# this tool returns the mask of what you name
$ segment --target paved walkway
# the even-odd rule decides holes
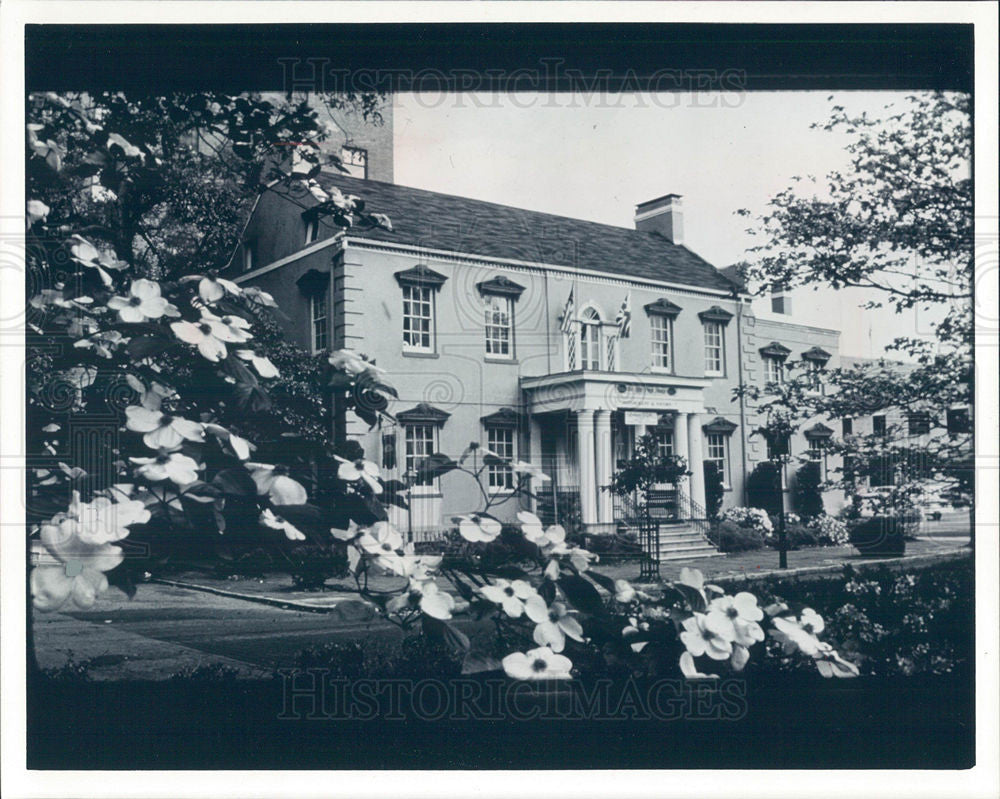
[[[233,669],[242,677],[268,676],[274,667],[294,665],[296,654],[307,647],[339,640],[397,637],[399,630],[376,618],[348,591],[349,585],[332,582],[332,590],[321,593],[292,591],[287,577],[264,580],[213,580],[191,573],[176,581],[141,585],[134,600],[112,590],[89,611],[34,614],[37,659],[43,669],[57,669],[69,662],[88,662],[91,679],[160,679],[199,667],[218,665]],[[778,574],[798,575],[839,570],[846,563],[871,566],[875,561],[858,557],[850,547],[812,549],[790,552],[788,572],[777,571],[778,552],[764,551],[665,563],[660,571],[665,580],[675,577],[684,565],[699,568],[713,581]],[[890,561],[898,567],[961,556],[968,551],[962,538],[940,538],[908,542],[906,557]],[[634,580],[639,572],[636,562],[600,568],[610,577]],[[179,585],[199,585],[199,591]]]

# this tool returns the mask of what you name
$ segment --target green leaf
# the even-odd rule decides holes
[[[138,360],[160,354],[173,346],[174,342],[158,336],[146,335],[131,339],[125,349],[131,357]]]
[[[463,660],[462,669],[462,675],[496,671],[500,670],[502,666],[500,662],[491,656],[469,652]]]
[[[602,615],[606,613],[606,609],[602,600],[594,585],[581,576],[571,574],[559,577],[558,583],[561,590],[576,609],[594,615]]]
[[[244,468],[230,468],[219,471],[212,480],[212,484],[216,486],[224,493],[237,496],[251,497],[257,495],[257,487],[249,473]]]
[[[615,589],[614,580],[604,575],[589,569],[587,572],[589,578],[614,595]]]

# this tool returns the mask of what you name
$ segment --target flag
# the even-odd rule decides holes
[[[627,292],[616,317],[616,324],[618,328],[618,338],[628,338],[630,333],[631,311],[631,303],[630,292]]]
[[[574,294],[575,286],[571,286],[571,289],[564,307],[561,320],[561,331],[565,333],[570,331],[575,311],[575,301]]]

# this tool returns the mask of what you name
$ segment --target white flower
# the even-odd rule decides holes
[[[697,613],[683,622],[684,631],[679,635],[688,652],[695,657],[706,655],[715,660],[723,660],[729,658],[732,653],[732,643],[724,637],[726,630],[720,628],[720,620],[726,618],[720,614],[712,615],[701,613]]]
[[[112,280],[106,269],[121,270],[129,266],[124,262],[119,260],[112,253],[98,250],[92,243],[75,234],[72,238],[73,243],[70,248],[72,258],[83,266],[95,269],[106,287],[111,287]]]
[[[821,642],[817,651],[813,656],[818,670],[824,678],[838,677],[843,678],[850,678],[859,676],[859,670],[857,666],[839,655],[830,644]]]
[[[718,623],[719,628],[725,630],[724,637],[746,647],[764,640],[764,633],[758,622],[763,618],[763,611],[758,607],[756,597],[748,592],[740,592],[733,596],[726,595],[712,600],[709,604],[709,612],[721,614],[724,620]]]
[[[244,298],[254,304],[269,307],[278,307],[272,295],[255,286],[244,288],[243,293]]]
[[[338,469],[338,478],[347,482],[356,482],[362,479],[376,495],[383,493],[383,487],[379,481],[380,473],[379,469],[373,462],[361,459],[350,461],[337,457],[340,462]]]
[[[215,335],[215,329],[204,319],[197,323],[186,321],[173,322],[170,326],[176,337],[185,342],[196,346],[203,357],[212,362],[217,362],[227,357],[227,350],[224,341]]]
[[[528,540],[542,547],[551,546],[557,547],[564,543],[566,534],[564,528],[557,524],[551,525],[547,528],[543,528],[542,522],[535,514],[525,511],[521,511],[516,515],[522,525],[522,532]]]
[[[162,449],[172,450],[177,448],[185,441],[203,442],[204,436],[202,424],[139,406],[128,406],[126,410],[126,428],[134,432],[144,433],[143,440],[147,447],[157,450]]]
[[[440,564],[442,560],[442,556],[436,556],[404,554],[400,558],[402,568],[401,576],[409,577],[412,580],[421,583],[425,582],[431,578],[433,573]]]
[[[205,276],[190,275],[180,278],[180,284],[199,280],[198,293],[202,301],[208,304],[214,304],[223,298],[227,293],[238,296],[241,292],[240,287],[232,281],[212,275]]]
[[[136,470],[137,474],[152,482],[157,482],[168,479],[178,485],[185,485],[197,480],[198,463],[193,459],[178,452],[171,453],[164,451],[154,457],[131,457],[130,461],[140,465]]]
[[[255,369],[262,378],[275,378],[279,376],[279,372],[270,359],[265,356],[257,355],[253,350],[237,350],[235,354],[240,358],[251,362]]]
[[[804,608],[799,617],[799,621],[803,629],[807,632],[816,635],[823,632],[825,625],[823,618],[811,608]]]
[[[578,547],[574,547],[568,551],[570,561],[575,568],[580,572],[587,571],[592,563],[599,561],[599,556],[587,550]],[[555,541],[550,541],[546,551],[550,550],[555,551],[561,548],[563,542]]]
[[[246,460],[250,457],[251,449],[257,449],[249,441],[219,425],[212,423],[206,423],[204,426],[205,431],[210,433],[215,436],[218,441],[228,444],[230,448],[239,460]]]
[[[526,612],[527,606],[531,604],[531,612],[528,616],[543,617],[547,614],[547,607],[544,600],[528,582],[521,580],[508,581],[498,577],[492,585],[483,586],[478,590],[486,599],[501,606],[506,614],[513,618],[517,618]]]
[[[96,354],[106,358],[111,358],[117,347],[127,343],[131,339],[123,336],[118,330],[102,331],[88,338],[78,340],[74,342],[73,346],[77,348],[86,349],[93,349]]]
[[[290,522],[275,514],[270,509],[265,509],[262,513],[259,520],[261,524],[270,528],[284,531],[285,535],[289,540],[298,541],[306,540],[306,536]]]
[[[375,366],[362,358],[358,353],[348,349],[341,349],[330,354],[329,359],[329,363],[335,368],[351,375],[357,375],[365,372],[371,370],[377,373],[384,373],[385,370]]]
[[[123,559],[122,548],[107,543],[95,545],[86,543],[74,535],[72,531],[58,525],[42,526],[41,535],[41,547],[36,547],[37,564],[31,573],[30,582],[34,606],[41,611],[51,611],[59,609],[70,599],[81,609],[93,607],[97,597],[108,588],[108,581],[104,573],[118,566]]]
[[[445,620],[451,618],[456,605],[454,597],[442,590],[433,582],[426,582],[419,585],[419,605],[422,612],[437,619]]]
[[[304,487],[297,481],[284,474],[284,470],[273,465],[258,463],[246,463],[246,467],[251,470],[251,476],[257,487],[259,495],[268,497],[272,505],[301,505],[307,502],[308,496]]]
[[[542,646],[524,653],[518,652],[512,653],[503,658],[502,665],[506,674],[513,679],[526,680],[570,679],[572,663],[568,657],[554,653],[552,649],[546,646]]]
[[[633,601],[637,595],[636,591],[629,582],[623,579],[619,579],[614,581],[615,596],[615,600],[623,604],[627,604]]]
[[[541,469],[528,462],[520,461],[516,461],[510,465],[510,469],[517,474],[524,474],[528,476],[533,480],[542,481],[546,481],[551,480],[549,476],[541,471]]]
[[[401,575],[406,568],[405,562],[399,552],[403,545],[402,535],[388,522],[377,522],[364,532],[358,540],[358,545],[365,553],[374,558],[375,564]]]
[[[466,541],[487,543],[493,541],[500,535],[502,527],[499,521],[489,516],[478,514],[456,517],[459,523],[459,533]]]
[[[178,309],[161,296],[160,286],[155,282],[142,278],[133,281],[130,286],[129,297],[113,296],[107,302],[108,307],[117,311],[121,321],[128,323],[139,323],[149,320],[157,319],[164,315],[175,317],[180,315]]]
[[[773,628],[770,632],[773,638],[781,643],[784,653],[789,654],[798,651],[807,656],[812,656],[819,652],[821,644],[813,634],[805,630],[799,622],[794,619],[783,617],[776,617],[772,620]]]
[[[719,675],[700,673],[697,669],[690,651],[685,651],[680,657],[679,665],[684,677],[691,680],[708,679],[717,679]]]
[[[89,503],[81,503],[79,492],[74,491],[67,511],[59,514],[41,525],[42,539],[60,540],[76,539],[89,546],[98,546],[125,538],[129,533],[128,527],[134,524],[147,522],[151,516],[143,503],[137,500],[114,502],[107,497],[98,497]]]
[[[554,652],[562,652],[565,646],[566,635],[577,641],[583,642],[583,630],[577,619],[570,615],[565,605],[559,602],[553,602],[549,608],[541,614],[535,604],[526,604],[525,611],[529,618],[536,623],[533,638],[537,644],[550,646]]]
[[[221,341],[229,343],[244,343],[254,337],[248,332],[250,325],[249,321],[240,316],[230,315],[220,317],[203,308],[201,312],[203,322],[209,324],[215,337]]]
[[[38,200],[29,200],[26,205],[26,213],[29,227],[37,222],[46,218],[51,209],[43,202]]]

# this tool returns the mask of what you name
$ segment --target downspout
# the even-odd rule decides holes
[[[742,501],[743,506],[747,506],[747,489],[748,467],[747,453],[748,439],[746,431],[746,419],[744,390],[745,386],[744,380],[743,359],[744,354],[742,344],[742,317],[743,303],[739,295],[739,289],[734,289],[733,293],[737,303],[737,329],[738,365],[739,406],[741,441]]]

